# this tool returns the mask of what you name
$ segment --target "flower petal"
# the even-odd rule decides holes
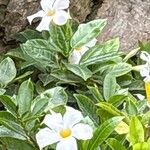
[[[82,46],[81,51],[80,49],[81,57],[87,50],[88,52],[89,48],[85,46]]]
[[[70,64],[79,64],[79,62],[81,58],[81,53],[77,51],[73,51],[69,57],[69,60]]]
[[[27,17],[28,20],[30,24],[31,24],[34,18],[40,17],[44,17],[45,16],[45,12],[42,10],[41,10],[36,13],[32,15]]]
[[[63,9],[67,9],[69,7],[70,1],[68,0],[56,0],[54,4],[54,9],[58,10]]]
[[[46,13],[48,10],[53,8],[53,3],[54,5],[55,0],[41,0],[41,1],[40,3],[42,8]]]
[[[63,124],[62,115],[59,113],[53,113],[52,115],[48,114],[46,115],[43,121],[43,123],[47,125],[47,126],[53,130],[58,131],[60,131],[63,126]]]
[[[72,128],[72,133],[73,131],[72,135],[76,138],[80,140],[84,140],[91,139],[93,135],[93,131],[92,127],[89,126],[89,125],[81,123],[80,123],[76,125]]]
[[[57,143],[56,150],[77,150],[77,144],[75,138],[71,137],[69,138],[68,138],[61,140],[58,144]]]
[[[68,12],[61,10],[58,11],[57,10],[53,18],[54,23],[58,25],[63,25],[67,23],[68,19],[70,19],[70,16]]]
[[[142,51],[140,57],[141,59],[147,62],[150,62],[150,54],[148,52],[144,51]]]
[[[140,72],[140,73],[142,77],[146,77],[150,75],[150,67],[148,63],[147,63],[141,67]]]
[[[98,40],[95,38],[93,39],[83,46],[85,46],[90,48],[94,46],[95,46]]]
[[[70,107],[66,107],[66,111],[63,117],[64,125],[65,128],[70,128],[74,125],[80,122],[83,118],[83,116],[80,111],[73,109],[75,108]]]
[[[40,31],[40,32],[44,30],[48,30],[49,32],[49,26],[52,19],[52,17],[48,16],[44,16],[46,17],[43,17],[40,23],[37,27],[36,30]]]
[[[46,128],[39,130],[39,131],[36,135],[36,139],[38,144],[40,148],[40,150],[47,146],[57,142],[61,140],[61,139],[58,134],[54,132],[48,128]]]

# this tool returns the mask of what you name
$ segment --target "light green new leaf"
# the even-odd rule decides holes
[[[85,24],[80,24],[77,31],[76,31],[71,40],[71,47],[73,48],[80,47],[92,40],[94,38],[98,36],[101,31],[102,31],[106,24],[106,20],[104,19],[96,19],[98,20],[94,20]]]
[[[127,150],[119,141],[114,138],[109,138],[106,142],[112,150],[119,150],[117,149],[122,150]]]
[[[115,39],[113,39],[101,44],[95,46],[91,48],[86,52],[85,52],[80,61],[81,66],[82,65],[86,65],[86,66],[88,65],[95,64],[100,62],[109,61],[113,60],[119,56],[119,53],[118,52],[120,44],[119,43],[119,39],[117,38]]]
[[[115,65],[114,65],[111,71],[109,72],[112,74],[116,77],[118,77],[126,74],[132,70],[132,66],[130,64],[124,63],[119,63]]]
[[[96,114],[96,110],[97,110],[95,105],[92,100],[85,96],[80,94],[76,94],[74,95],[77,100],[78,105],[79,107],[85,115],[90,117],[90,118],[95,124],[96,126],[98,124],[98,120],[99,120],[98,116]]]
[[[82,78],[86,81],[86,80],[92,76],[92,73],[87,67],[83,66],[69,64],[65,64],[65,65],[69,71],[73,72],[73,73]]]
[[[87,150],[96,150],[94,149],[98,148],[98,146],[104,142],[114,130],[115,127],[121,122],[124,117],[120,117],[121,116],[117,117],[114,117],[106,121],[98,127],[96,131],[94,133],[93,138],[89,141],[88,148]]]
[[[116,89],[117,85],[116,78],[113,74],[107,74],[105,77],[103,85],[103,93],[105,100],[108,100],[111,96],[115,94]]]
[[[12,59],[8,57],[7,58],[3,60],[0,64],[0,87],[4,87],[15,78],[16,74],[16,70],[15,65]]]
[[[18,93],[17,100],[19,109],[18,107],[18,111],[21,116],[22,115],[25,113],[30,111],[32,99],[33,99],[33,92],[34,88],[32,82],[31,83],[30,79],[28,80],[23,82],[20,87]]]
[[[148,143],[144,142],[139,142],[141,143],[135,143],[137,144],[133,145],[133,150],[148,150],[149,146],[148,148]]]
[[[144,142],[144,131],[143,127],[141,123],[137,117],[132,117],[130,124],[129,132],[129,136],[130,140],[133,145],[137,143]]]

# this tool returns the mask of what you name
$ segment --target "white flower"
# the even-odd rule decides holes
[[[97,41],[97,39],[95,38],[89,42],[81,47],[78,47],[74,49],[69,58],[69,62],[72,64],[79,64],[79,62],[83,54],[92,47],[95,46],[95,45]]]
[[[43,123],[47,125],[47,127],[43,129],[40,130],[36,135],[36,139],[40,149],[42,149],[47,146],[52,144],[57,143],[56,150],[77,150],[77,144],[76,139],[83,140],[87,140],[92,138],[93,134],[93,130],[89,125],[81,123],[80,122],[83,118],[81,112],[70,107],[66,107],[66,111],[63,117],[62,116],[60,113],[54,113],[54,111],[51,115],[49,114],[45,116]]]
[[[32,15],[27,17],[28,20],[31,25],[32,20],[37,17],[42,17],[42,19],[40,23],[36,29],[39,31],[45,30],[49,30],[49,25],[52,20],[53,20],[54,23],[58,25],[62,25],[66,24],[67,20],[71,18],[70,17],[69,12],[67,12],[63,9],[68,9],[69,5],[69,0],[41,0],[40,5],[41,3],[42,10],[41,10],[38,12]]]
[[[145,99],[145,96],[141,94],[135,94],[133,95],[137,96],[138,99],[142,101]]]
[[[150,54],[145,51],[142,51],[140,57],[142,60],[146,61],[146,64],[142,65],[140,69],[140,73],[142,77],[145,77],[144,81],[150,81]]]

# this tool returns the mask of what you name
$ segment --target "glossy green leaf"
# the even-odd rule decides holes
[[[87,65],[85,66],[98,63],[103,62],[103,63],[107,61],[110,61],[116,59],[119,55],[118,51],[119,49],[119,39],[117,38],[115,39],[113,39],[101,44],[95,46],[91,48],[86,52],[85,52],[80,61],[81,66],[82,65]]]
[[[127,150],[119,141],[114,138],[109,138],[106,142],[112,150],[118,150],[119,147],[119,150]]]
[[[0,95],[0,102],[2,102],[6,109],[12,113],[12,114],[16,115],[17,111],[17,107],[11,98],[11,97],[4,95]]]
[[[74,95],[77,100],[78,105],[79,107],[86,116],[89,116],[92,121],[97,125],[98,123],[99,118],[98,117],[96,114],[96,107],[92,100],[85,96],[80,94],[76,94]]]
[[[26,138],[20,134],[17,133],[5,127],[1,126],[0,127],[0,138],[8,137],[12,137],[13,138],[25,140]]]
[[[130,128],[129,131],[130,129],[129,134],[130,134],[129,137],[130,135],[130,140],[133,145],[137,143],[144,142],[144,131],[143,127],[141,123],[137,117],[132,117],[130,124]]]
[[[106,121],[98,127],[96,131],[94,133],[93,138],[89,140],[88,149],[89,150],[94,150],[106,140],[114,130],[115,127],[122,121],[123,117],[114,117]]]
[[[80,47],[92,40],[93,38],[97,37],[102,30],[105,26],[106,24],[106,20],[104,19],[96,19],[98,20],[94,20],[85,24],[80,24],[77,31],[76,31],[71,40],[71,46],[72,48],[79,47]]]
[[[124,63],[119,63],[115,65],[114,65],[111,71],[109,72],[112,74],[116,77],[118,77],[126,74],[132,70],[132,66],[130,64]]]
[[[35,99],[33,105],[35,105],[34,103],[38,103],[36,102],[40,99],[44,99],[47,100],[48,103],[46,109],[45,107],[45,111],[59,106],[64,105],[67,103],[68,97],[64,89],[64,88],[58,86],[58,87],[53,88],[45,91],[42,93]],[[37,109],[38,108],[34,109],[37,110]]]
[[[0,140],[7,150],[37,150],[39,149],[34,147],[26,141],[25,140],[21,140],[13,138],[7,137],[2,137],[4,138],[0,138]]]
[[[65,65],[69,71],[73,72],[73,73],[82,78],[86,81],[86,80],[92,76],[92,73],[87,67],[83,66],[69,64],[65,64]]]
[[[32,82],[31,83],[30,79],[28,80],[23,82],[20,87],[18,93],[17,100],[19,109],[18,110],[19,114],[22,115],[25,113],[30,111],[31,104],[33,97],[33,90],[34,90]]]
[[[113,74],[107,74],[105,77],[103,85],[103,93],[105,100],[108,100],[111,96],[115,94],[116,89],[117,85],[116,78]]]
[[[34,61],[37,67],[38,66],[45,68],[48,66],[53,66],[54,62],[53,61],[53,55],[51,51],[51,49],[49,45],[48,41],[40,39],[35,39],[37,40],[30,40],[25,43],[21,45],[21,48],[24,54],[25,59],[29,62],[30,60],[30,62]]]
[[[93,96],[97,101],[97,102],[104,101],[102,94],[101,95],[100,91],[96,85],[94,87],[90,86],[88,86],[88,88]]]
[[[123,115],[121,112],[121,111],[111,104],[106,102],[101,102],[96,105],[101,108],[101,109],[106,111],[114,116],[119,116]]]
[[[49,42],[50,40],[50,45],[53,47],[54,51],[57,51],[61,53],[65,56],[68,56],[71,49],[70,44],[70,40],[72,36],[72,30],[71,26],[72,26],[70,22],[68,21],[65,25],[61,26],[59,26],[55,24],[51,23],[53,24],[50,24],[50,31],[49,31],[51,36]]]
[[[16,70],[15,65],[12,59],[8,57],[7,58],[3,60],[0,64],[0,87],[4,87],[15,78],[16,74]]]

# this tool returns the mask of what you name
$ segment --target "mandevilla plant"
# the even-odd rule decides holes
[[[149,44],[140,43],[140,47],[131,51],[127,55],[120,50],[119,38],[110,39],[104,42],[98,42],[97,38],[105,27],[107,23],[106,19],[98,19],[85,23],[79,24],[74,21],[69,12],[69,0],[40,0],[41,10],[36,13],[27,17],[30,25],[35,17],[42,17],[41,21],[35,30],[28,29],[17,34],[16,38],[20,43],[19,47],[10,51],[5,55],[0,64],[0,101],[3,105],[3,109],[0,112],[0,150],[88,150],[150,150],[149,128],[150,118],[149,104],[150,96],[150,55],[148,50]],[[147,61],[144,66],[142,60]]]

